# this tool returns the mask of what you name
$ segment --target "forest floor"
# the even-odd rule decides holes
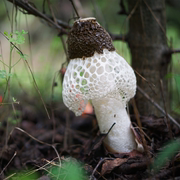
[[[51,119],[49,119],[43,109],[30,100],[23,106],[14,104],[14,109],[21,113],[16,113],[14,119],[18,120],[18,124],[14,125],[10,118],[7,124],[7,111],[0,107],[1,118],[0,135],[0,179],[25,180],[37,179],[42,180],[58,179],[69,180],[104,179],[113,180],[117,179],[122,180],[160,179],[172,179],[176,180],[180,179],[180,152],[176,145],[180,142],[176,141],[180,135],[180,130],[175,124],[170,124],[170,128],[172,135],[166,125],[164,117],[160,117],[150,116],[146,117],[140,116],[140,118],[145,135],[147,152],[141,153],[135,151],[128,153],[113,154],[107,151],[102,142],[106,135],[100,135],[96,119],[94,114],[87,114],[77,117],[71,112],[66,109],[63,104],[53,104],[53,107],[60,107],[52,110],[52,104],[48,106],[48,111],[51,112]],[[131,119],[135,127],[137,123],[135,116],[131,114]]]

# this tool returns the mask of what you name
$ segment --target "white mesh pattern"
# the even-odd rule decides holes
[[[135,95],[136,87],[136,78],[134,72],[129,64],[119,55],[115,51],[111,52],[104,48],[103,54],[96,53],[91,57],[84,59],[78,58],[71,60],[68,66],[64,77],[63,86],[63,100],[66,106],[71,110],[77,115],[81,115],[84,110],[88,100],[96,99],[104,97],[110,97],[118,99],[126,104],[128,100]]]

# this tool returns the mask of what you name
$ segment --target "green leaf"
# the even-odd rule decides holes
[[[21,55],[23,54],[20,55],[22,59],[27,60],[28,57],[29,56],[25,54]]]
[[[8,32],[6,31],[4,31],[4,35],[7,36],[8,36]]]
[[[174,77],[176,84],[176,86],[179,93],[180,91],[180,75],[177,75],[177,73]]]
[[[58,179],[60,180],[83,180],[85,176],[85,174],[81,166],[78,162],[70,161],[69,162],[65,162],[62,164],[62,168],[58,167],[54,167],[50,170],[52,175],[53,175],[54,178],[51,179],[56,179],[58,178],[56,177],[60,177]]]
[[[29,32],[22,30],[22,34],[27,34]]]
[[[177,153],[178,150],[180,150],[180,140],[178,139],[179,140],[172,141],[164,148],[162,152],[160,152],[155,160],[153,165],[152,168],[153,170],[154,168],[154,172],[156,172],[160,170],[165,164],[165,163],[173,157],[175,153]]]
[[[29,32],[27,32],[23,30],[21,32],[17,31],[16,31],[13,33],[7,34],[9,33],[5,32],[4,33],[9,39],[9,41],[15,44],[24,44],[25,43],[25,39],[24,35],[28,33]]]
[[[5,79],[6,77],[6,71],[4,70],[0,70],[0,78]]]
[[[168,73],[167,75],[166,73],[165,79],[168,79],[173,78],[174,74],[172,73]]]
[[[30,57],[26,54],[23,54],[19,51],[17,50],[16,52],[19,54],[22,59],[27,60],[27,58]]]
[[[7,73],[6,70],[0,70],[0,78],[5,79],[8,77],[12,76],[12,73]]]
[[[16,102],[18,100],[14,98],[14,97],[12,98],[13,102]]]

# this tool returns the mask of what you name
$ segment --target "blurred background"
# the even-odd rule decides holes
[[[0,30],[3,34],[5,31],[9,33],[12,32],[25,30],[29,33],[24,35],[25,39],[25,43],[17,47],[22,50],[21,51],[28,56],[27,60],[32,70],[41,94],[45,102],[49,102],[52,97],[52,90],[53,82],[56,82],[56,86],[53,90],[53,101],[58,102],[62,100],[61,95],[61,82],[58,74],[64,62],[66,62],[66,56],[64,51],[62,42],[58,34],[57,30],[46,22],[32,15],[25,14],[19,10],[16,13],[16,9],[11,3],[6,0],[0,0]],[[96,17],[97,20],[105,29],[114,34],[126,34],[128,31],[128,21],[127,16],[120,13],[120,0],[97,0],[99,1],[91,0],[75,0],[74,2],[81,17],[87,17],[91,16]],[[18,99],[21,97],[32,99],[39,104],[39,100],[37,91],[35,90],[34,83],[26,64],[23,60],[18,61],[19,59],[19,53],[18,55],[15,49],[12,54],[12,64],[17,63],[12,69],[11,84],[11,97],[21,101],[24,99]],[[166,0],[167,36],[170,41],[169,46],[175,49],[180,47],[180,0]],[[172,112],[180,113],[180,54],[173,54],[170,67],[173,72],[167,75],[171,82],[169,88],[171,95],[171,108]],[[72,24],[76,16],[70,1],[66,0],[51,0],[50,2],[54,13],[56,17],[70,25]],[[2,63],[9,64],[10,56],[10,44],[5,37],[0,34],[0,53],[1,55],[0,70],[6,70],[8,73],[8,67]],[[127,44],[122,41],[114,41],[114,44],[119,54],[125,58],[131,64],[131,55]],[[41,12],[45,11],[46,14],[51,14],[47,4],[43,8],[43,0],[31,0],[33,6],[34,6]],[[4,90],[6,86],[6,80],[0,77],[0,96],[3,96]],[[67,36],[63,35],[64,42],[66,42]],[[126,2],[125,3],[125,9],[128,9]]]

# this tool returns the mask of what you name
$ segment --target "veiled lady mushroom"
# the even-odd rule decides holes
[[[99,127],[101,133],[107,133],[113,124],[116,123],[107,136],[104,141],[105,146],[112,152],[129,152],[137,148],[137,145],[135,141],[134,135],[131,129],[131,122],[126,110],[126,103],[135,95],[136,89],[136,78],[133,70],[129,64],[116,52],[110,36],[100,25],[95,18],[86,18],[76,20],[69,34],[67,44],[68,42],[68,52],[70,61],[65,74],[63,84],[63,98],[64,104],[78,116],[82,114],[88,101],[91,100],[94,107]]]

